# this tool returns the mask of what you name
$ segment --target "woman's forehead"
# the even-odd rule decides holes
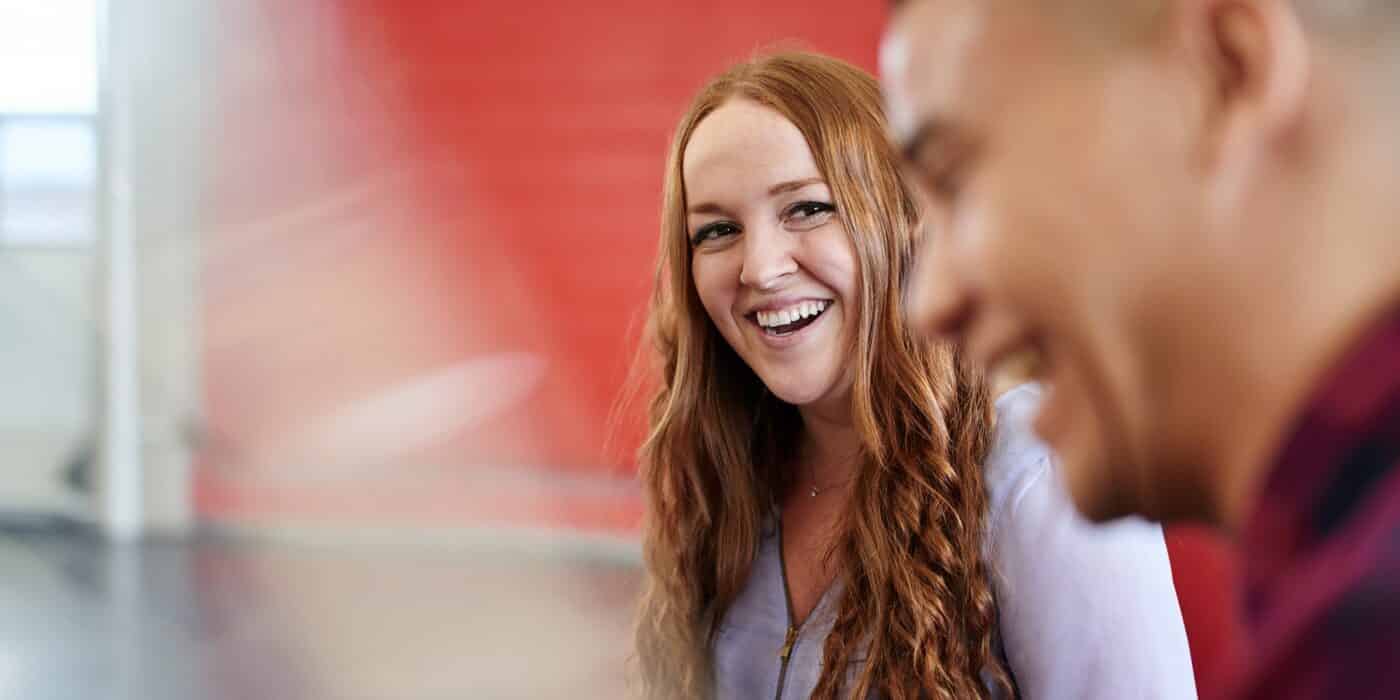
[[[703,196],[708,189],[726,189],[738,185],[766,188],[780,183],[822,177],[804,135],[791,121],[772,109],[747,100],[733,100],[713,112],[697,125],[683,153],[682,172],[688,195]]]

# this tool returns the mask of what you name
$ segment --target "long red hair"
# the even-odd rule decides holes
[[[908,326],[900,310],[902,291],[919,237],[919,210],[886,138],[886,123],[876,82],[862,70],[830,57],[792,52],[767,55],[736,66],[714,79],[697,95],[675,133],[666,174],[660,248],[648,329],[659,364],[659,383],[649,405],[649,432],[640,454],[648,507],[644,536],[646,575],[635,641],[641,688],[647,698],[709,698],[713,689],[711,647],[717,625],[748,579],[769,505],[780,501],[785,475],[780,468],[792,455],[802,424],[795,408],[774,398],[716,330],[698,299],[691,277],[682,158],[692,133],[704,118],[730,99],[748,99],[780,112],[804,134],[854,245],[863,286],[858,295],[859,330],[853,347],[853,413],[864,453],[832,554],[839,563],[845,591],[824,650],[824,669],[844,669],[864,652],[864,669],[853,689],[858,698],[873,689],[894,700],[931,697],[963,699],[988,695],[986,681],[1009,690],[1009,678],[992,648],[997,615],[982,553],[986,505],[980,466],[989,446],[991,407],[986,386],[963,368],[950,347],[925,341]],[[813,697],[832,698],[844,691],[845,673],[826,671]]]

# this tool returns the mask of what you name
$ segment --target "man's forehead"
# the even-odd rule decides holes
[[[896,136],[902,138],[919,125],[914,119],[935,116],[946,118],[971,118],[977,113],[998,109],[996,103],[1037,67],[1045,38],[1022,3],[987,0],[914,0],[899,8],[881,49],[881,69],[893,113],[889,116]]]
[[[898,12],[886,42],[902,46],[910,62],[906,70],[912,71],[907,76],[913,80],[926,79],[932,67],[953,66],[962,62],[962,57],[974,48],[975,40],[985,32],[985,12],[977,3],[966,0],[919,0],[909,3]]]
[[[946,115],[955,108],[966,108],[976,69],[983,68],[981,56],[986,50],[986,13],[969,0],[917,0],[901,7],[881,46],[880,65],[887,90],[891,91],[890,116],[891,128],[902,141],[920,126],[918,118],[932,114]]]

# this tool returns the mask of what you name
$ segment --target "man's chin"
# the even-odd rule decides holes
[[[1133,496],[1129,489],[1122,488],[1117,484],[1112,471],[1100,464],[1070,463],[1062,466],[1062,477],[1072,503],[1083,517],[1092,522],[1107,522],[1134,515],[1144,515],[1142,506]]]

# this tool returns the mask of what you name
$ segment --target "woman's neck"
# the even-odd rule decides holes
[[[824,411],[814,407],[799,407],[803,425],[803,434],[799,443],[798,463],[794,466],[800,471],[794,477],[810,486],[825,487],[847,480],[855,474],[861,443],[849,410],[841,411]]]

